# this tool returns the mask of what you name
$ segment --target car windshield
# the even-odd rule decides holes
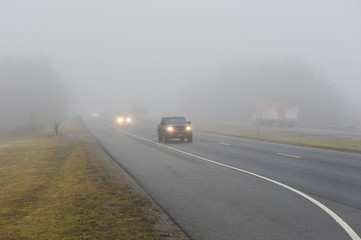
[[[166,118],[166,123],[169,124],[186,124],[187,122],[187,120],[183,117],[174,117],[170,118]]]

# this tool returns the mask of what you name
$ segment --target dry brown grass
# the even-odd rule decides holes
[[[361,139],[353,139],[333,138],[307,138],[303,139],[296,139],[292,140],[290,139],[286,141],[278,141],[281,142],[306,146],[324,148],[328,149],[341,150],[360,152],[361,152]]]
[[[35,136],[0,141],[0,239],[155,239],[173,239],[175,232],[163,230],[157,227],[158,221],[157,217],[149,214],[150,201],[133,191],[128,181],[112,174],[109,170],[107,164],[97,155],[90,154],[85,142],[71,138]],[[177,239],[186,239],[186,237],[180,237]]]

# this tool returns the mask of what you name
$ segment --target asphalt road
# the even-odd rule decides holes
[[[88,127],[116,161],[120,163],[150,195],[192,239],[228,239],[315,239],[319,240],[326,239],[360,239],[361,233],[361,154],[347,153],[263,142],[212,134],[194,133],[194,143],[171,142],[167,144],[157,143],[156,126],[145,122],[126,127],[117,127],[103,123],[95,119],[84,119]]]

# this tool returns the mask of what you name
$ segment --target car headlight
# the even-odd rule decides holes
[[[127,123],[131,123],[132,121],[132,119],[131,118],[127,118],[126,121]]]
[[[192,130],[191,129],[191,126],[187,126],[186,129],[188,131]]]
[[[118,123],[123,123],[124,121],[125,120],[121,117],[120,117],[117,119]]]
[[[167,131],[172,132],[174,130],[173,127],[169,126],[167,127]]]

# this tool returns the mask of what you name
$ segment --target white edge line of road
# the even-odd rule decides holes
[[[275,154],[288,157],[295,158],[301,158],[301,157],[296,155],[292,155],[281,153],[277,153]]]
[[[271,179],[251,172],[224,164],[205,158],[186,152],[173,148],[145,138],[141,137],[120,129],[112,126],[100,120],[98,120],[105,125],[111,128],[124,133],[138,139],[161,147],[193,157],[210,163],[238,171],[270,182],[285,188],[293,192],[298,194],[313,203],[320,208],[325,212],[331,216],[347,233],[351,238],[353,240],[361,240],[361,239],[353,229],[340,217],[335,213],[320,202],[308,195],[298,190],[280,182]]]

